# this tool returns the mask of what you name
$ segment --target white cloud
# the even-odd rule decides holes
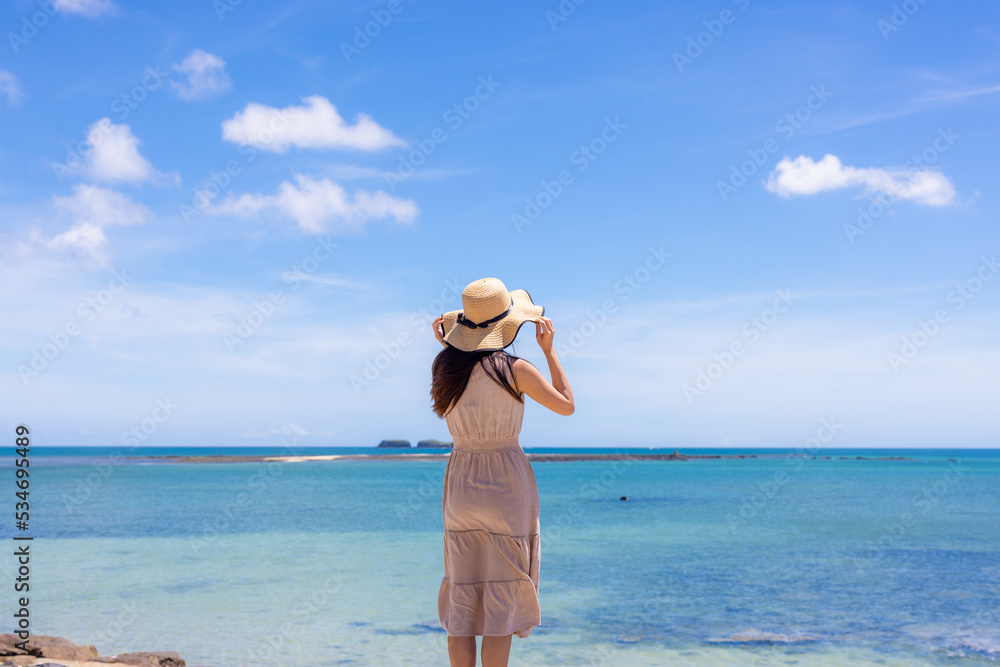
[[[57,208],[69,212],[79,222],[92,224],[101,227],[116,225],[124,225],[141,224],[152,217],[151,211],[142,204],[117,191],[93,185],[79,184],[73,188],[73,194],[67,197],[55,196],[54,201]]]
[[[366,222],[391,217],[404,224],[412,222],[420,211],[414,201],[394,197],[380,190],[373,192],[358,190],[350,194],[340,185],[328,179],[316,180],[304,175],[295,174],[296,184],[286,181],[280,184],[276,193],[272,195],[245,193],[237,197],[232,195],[211,210],[215,213],[228,213],[240,216],[250,216],[269,209],[284,217],[294,220],[302,230],[312,233],[330,233],[360,230]]]
[[[55,0],[54,6],[57,11],[68,14],[79,14],[90,18],[94,18],[103,14],[114,14],[117,9],[112,0]]]
[[[231,88],[231,82],[225,71],[225,61],[220,57],[195,48],[188,57],[179,64],[174,64],[172,68],[188,78],[186,82],[171,81],[171,85],[176,91],[180,98],[186,100],[196,100],[225,92]]]
[[[7,96],[8,106],[14,106],[20,104],[23,98],[19,83],[16,77],[11,72],[4,70],[0,70],[0,92]]]
[[[163,174],[154,169],[150,162],[139,153],[140,140],[133,135],[129,126],[112,124],[109,118],[102,118],[88,129],[87,142],[92,147],[86,158],[86,170],[89,177],[95,180],[106,182],[140,182],[145,181],[168,182],[179,182],[179,176],[175,174]]]
[[[951,203],[957,194],[948,179],[939,171],[895,168],[860,168],[843,165],[835,155],[827,154],[818,163],[806,156],[791,159],[786,157],[778,163],[765,184],[766,190],[784,197],[795,195],[810,195],[829,190],[861,186],[867,194],[885,193],[899,199],[907,199],[919,204],[939,206]]]
[[[83,223],[74,226],[50,240],[44,243],[52,248],[61,251],[70,250],[80,255],[90,257],[102,265],[107,265],[109,259],[108,240],[103,230],[95,225],[87,223]]]
[[[353,125],[347,124],[330,101],[320,95],[303,98],[305,106],[280,109],[251,102],[240,112],[222,123],[223,138],[227,141],[244,145],[252,144],[263,150],[284,153],[291,146],[319,149],[347,148],[372,151],[394,146],[406,146],[405,142],[378,124],[369,115],[362,113],[358,114]]]
[[[74,187],[72,196],[57,196],[53,199],[56,209],[69,215],[73,220],[73,225],[66,231],[43,243],[57,250],[71,250],[79,255],[90,257],[102,265],[107,265],[109,257],[109,242],[103,230],[104,227],[142,224],[154,216],[147,207],[116,191],[92,185],[80,184]]]

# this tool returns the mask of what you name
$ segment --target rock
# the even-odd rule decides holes
[[[20,638],[13,634],[2,634],[0,637],[0,656],[25,655],[28,653],[14,645],[20,641]]]
[[[822,639],[820,636],[806,633],[796,634],[775,633],[750,629],[722,638],[710,638],[706,641],[714,643],[741,644],[791,644],[817,641]]]
[[[186,662],[174,651],[141,652],[125,653],[111,656],[101,657],[94,645],[79,646],[62,637],[39,635],[32,635],[28,642],[28,653],[18,648],[14,645],[21,640],[14,634],[0,635],[0,653],[6,660],[0,667],[18,667],[22,666],[41,667],[50,665],[54,667],[74,666],[131,665],[138,667],[185,667]]]
[[[185,662],[176,652],[170,651],[158,651],[156,652],[134,652],[114,655],[99,659],[99,662],[106,662],[119,664],[134,665],[138,667],[185,667]]]
[[[53,636],[39,635],[32,635],[28,643],[28,653],[34,658],[50,658],[59,660],[82,661],[93,660],[99,656],[96,647],[92,645],[79,646],[65,638]],[[0,635],[0,655],[9,656],[25,655],[25,652],[14,645],[21,640],[15,635],[11,634]]]
[[[449,448],[453,447],[453,442],[447,442],[433,439],[424,440],[418,441],[417,446],[418,448],[422,447],[431,448]]]
[[[382,448],[410,448],[411,446],[410,442],[406,440],[382,440],[377,447]]]

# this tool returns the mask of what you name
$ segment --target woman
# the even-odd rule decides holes
[[[444,347],[433,362],[431,394],[435,413],[444,418],[455,443],[446,468],[443,491],[444,547],[444,574],[438,594],[439,619],[447,634],[451,667],[476,666],[476,636],[482,636],[482,666],[506,666],[513,634],[525,639],[540,622],[538,595],[540,544],[538,495],[535,476],[518,440],[524,411],[524,394],[557,413],[568,416],[574,412],[573,394],[553,347],[554,328],[543,307],[534,305],[525,289],[508,292],[501,280],[486,277],[469,284],[462,293],[463,310],[447,312],[433,321],[435,335]],[[548,362],[551,384],[529,361],[505,353],[526,321],[536,324],[536,339]]]

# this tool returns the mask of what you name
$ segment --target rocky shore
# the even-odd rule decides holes
[[[0,639],[0,657],[3,661],[0,667],[107,667],[111,665],[139,667],[191,667],[174,651],[134,652],[106,656],[101,656],[94,645],[78,645],[63,637],[40,635],[34,635],[29,639],[27,652],[16,646],[22,640],[13,634],[1,634]]]

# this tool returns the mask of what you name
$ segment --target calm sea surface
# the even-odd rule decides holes
[[[541,626],[513,644],[511,665],[1000,665],[1000,450],[820,450],[816,456],[676,461],[534,462],[542,507]],[[446,638],[437,621],[437,593],[442,573],[441,487],[445,461],[349,460],[289,463],[178,464],[147,458],[167,454],[282,454],[282,448],[31,448],[31,608],[34,632],[95,644],[102,655],[138,650],[177,650],[189,665],[446,665]],[[14,560],[11,547],[1,561],[7,633],[12,631]],[[314,448],[305,454],[374,453],[371,448]],[[688,450],[684,453],[777,454],[783,450]],[[13,450],[0,462],[12,488]],[[874,460],[880,456],[905,456],[913,460]],[[625,451],[529,449],[562,452]]]

